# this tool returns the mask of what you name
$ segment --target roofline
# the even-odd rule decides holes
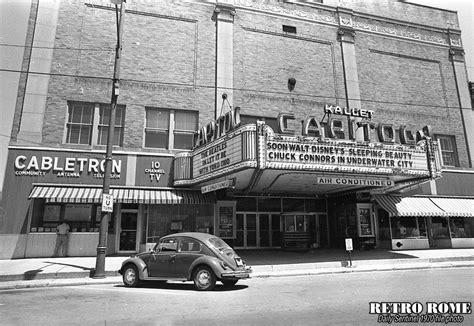
[[[422,7],[444,11],[455,13],[457,14],[459,12],[456,10],[454,10],[442,8],[431,6],[425,5],[423,4],[413,3],[408,0],[408,1],[403,0],[399,0],[397,1],[412,5]]]

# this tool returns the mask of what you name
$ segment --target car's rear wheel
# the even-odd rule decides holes
[[[205,266],[200,266],[195,270],[193,279],[195,287],[198,291],[209,291],[213,289],[216,283],[216,277],[212,270],[209,267]]]
[[[126,266],[123,270],[123,282],[126,287],[135,287],[138,285],[139,281],[139,276],[137,267],[131,264]]]
[[[237,284],[238,280],[223,280],[221,281],[224,286],[225,287],[229,287],[233,286]]]

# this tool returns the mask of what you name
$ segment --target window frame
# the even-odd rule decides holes
[[[123,145],[124,128],[125,120],[125,106],[121,105],[116,105],[116,115],[114,127],[114,142],[113,146],[118,147],[122,147]],[[110,108],[111,104],[102,104],[102,103],[98,105],[97,133],[96,145],[102,146],[106,146],[108,144],[101,144],[101,128],[107,129],[107,134],[108,136],[109,121],[100,121],[102,116],[101,113],[103,111],[102,108]],[[119,108],[121,111],[121,116],[120,123],[121,124],[117,125],[117,113]],[[118,144],[115,144],[115,133],[119,132],[118,139],[117,137]]]
[[[104,103],[73,101],[67,101],[67,113],[65,121],[63,140],[63,144],[71,145],[94,146],[105,146],[108,144],[101,144],[101,128],[108,128],[108,121],[104,121],[106,124],[101,123],[101,108],[106,107],[110,108],[110,104]],[[87,143],[76,143],[70,142],[71,137],[70,128],[71,125],[85,125],[83,124],[73,123],[71,114],[72,110],[76,105],[89,106],[92,108],[91,123],[86,125],[90,126],[90,131]],[[114,147],[123,147],[123,142],[125,126],[125,121],[126,105],[118,105],[116,106],[122,110],[121,120],[120,125],[115,124],[114,129],[119,130],[118,144],[113,144]],[[116,134],[117,130],[113,133]],[[115,120],[117,122],[117,116]]]
[[[175,139],[178,134],[184,135],[189,134],[192,138],[194,134],[198,129],[199,117],[199,111],[191,110],[181,110],[165,108],[155,107],[145,107],[145,115],[143,133],[143,148],[155,149],[162,150],[192,150],[192,145],[188,148],[177,148],[175,144]],[[148,112],[154,110],[158,111],[167,112],[168,116],[168,128],[160,128],[148,127]],[[195,119],[194,126],[195,130],[177,129],[176,126],[176,118],[177,112],[190,113],[194,115]],[[167,133],[167,143],[165,148],[161,147],[155,147],[147,146],[147,133]]]
[[[253,115],[246,114],[242,114],[240,115],[241,125],[242,125],[250,123],[256,123],[256,121],[262,121],[264,122],[273,129],[274,129],[275,134],[277,131],[278,119],[274,117],[269,117]]]
[[[440,157],[442,161],[442,166],[445,167],[460,167],[459,158],[457,147],[456,138],[454,135],[440,134],[435,134],[434,136],[439,145],[439,149]],[[451,153],[454,165],[450,165],[445,163],[444,154],[446,153]],[[441,139],[448,141],[449,141],[452,147],[452,150],[450,149],[443,148],[442,144]]]
[[[93,135],[95,116],[95,107],[94,103],[83,102],[77,101],[69,101],[67,107],[67,113],[64,133],[64,137],[63,141],[65,144],[80,145],[90,145],[93,139]],[[74,108],[79,107],[79,106],[83,107],[87,106],[91,107],[91,123],[83,123],[82,120],[83,114],[81,113],[81,123],[73,122],[74,111],[73,113]],[[81,131],[83,126],[88,126],[89,128],[88,142],[86,143],[77,142],[77,143],[70,141],[71,137],[71,133],[70,131],[72,126],[79,126],[80,130],[78,136],[79,142],[81,138]]]

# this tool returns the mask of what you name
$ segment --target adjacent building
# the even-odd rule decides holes
[[[237,248],[344,248],[347,237],[353,240],[354,249],[374,248],[411,249],[474,247],[474,169],[474,118],[456,12],[395,1],[233,1],[128,1],[125,6],[118,103],[116,114],[111,180],[114,209],[109,224],[107,254],[131,253],[146,249],[160,237],[173,232],[190,231],[206,232],[218,235]],[[8,155],[3,192],[3,215],[0,227],[1,258],[44,257],[53,255],[56,226],[65,219],[71,225],[69,256],[95,256],[101,217],[102,188],[117,34],[116,7],[108,1],[33,1]]]

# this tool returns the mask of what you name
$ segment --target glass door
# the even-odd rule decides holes
[[[118,251],[123,252],[137,252],[138,221],[138,210],[122,210],[119,219],[120,219],[119,242]]]
[[[252,247],[257,247],[257,214],[253,213],[236,213],[236,238],[234,244],[235,247],[247,248]]]
[[[277,247],[281,245],[281,232],[280,213],[258,213],[258,222],[259,222],[257,226],[259,231],[259,237],[257,240],[258,247]]]
[[[270,219],[270,214],[261,214],[261,212],[258,216],[259,224],[259,247],[270,247],[271,240]]]

